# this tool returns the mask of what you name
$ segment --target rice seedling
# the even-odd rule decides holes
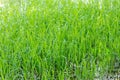
[[[113,73],[115,68],[116,69],[115,73],[119,71],[120,67],[120,44],[119,39],[120,41],[120,7],[120,0],[100,0],[101,2],[96,0],[92,0],[87,2],[83,2],[83,0],[16,0],[5,0],[0,4],[0,80],[95,80],[96,77],[102,79],[106,73]],[[1,6],[3,4],[5,4],[3,9]]]

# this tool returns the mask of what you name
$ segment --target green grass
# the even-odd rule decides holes
[[[5,8],[0,8],[0,80],[94,80],[95,74],[99,67],[100,70],[100,76],[103,76],[106,71],[112,71],[115,62],[120,62],[120,7],[120,0],[103,0],[102,8],[100,10],[99,2],[92,2],[92,4],[85,4],[81,1],[77,3],[77,4],[68,0],[30,0],[26,2],[23,0],[10,0],[6,1]],[[112,1],[112,7],[110,6]]]

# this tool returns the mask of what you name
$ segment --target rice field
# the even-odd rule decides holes
[[[106,74],[107,75],[112,74],[120,74],[120,0],[0,0],[0,80],[105,80]],[[120,80],[120,75],[119,78],[114,80]]]

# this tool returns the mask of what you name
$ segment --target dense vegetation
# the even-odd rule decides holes
[[[99,3],[101,2],[93,1],[87,4],[81,1],[77,2],[73,2],[70,0],[27,0],[24,2],[26,0],[10,0],[5,2],[5,8],[0,8],[0,80],[93,80],[96,76],[96,72],[99,72],[101,78],[107,71],[111,72],[115,66],[114,66],[116,62],[120,62],[120,0],[103,0],[102,4]]]

